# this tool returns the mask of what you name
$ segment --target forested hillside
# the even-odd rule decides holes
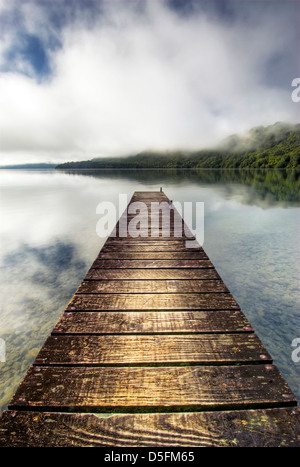
[[[194,151],[143,152],[133,156],[109,158],[95,158],[90,160],[78,162],[70,162],[58,165],[57,169],[88,169],[117,168],[121,169],[142,168],[300,168],[300,124],[293,125],[277,123],[268,127],[259,127],[251,129],[246,137],[241,137],[234,135],[230,137],[213,149]]]

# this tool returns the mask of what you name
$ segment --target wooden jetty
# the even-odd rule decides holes
[[[201,246],[187,249],[185,229],[180,237],[150,236],[151,218],[149,213],[148,219],[147,236],[119,237],[120,219],[116,227],[116,236],[110,236],[25,376],[0,420],[0,446],[14,447],[23,446],[43,447],[78,446],[128,447],[217,446],[300,446],[300,414],[296,399],[280,372]],[[151,202],[170,202],[163,192],[135,192],[124,215],[129,223],[133,216],[127,212],[131,204],[137,201],[146,203],[150,213]],[[165,220],[156,224],[161,234]]]

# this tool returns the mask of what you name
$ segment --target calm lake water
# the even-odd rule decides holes
[[[100,202],[109,201],[118,206],[119,194],[127,194],[129,201],[134,191],[157,191],[162,187],[168,198],[181,202],[204,202],[204,248],[220,274],[266,347],[300,402],[300,363],[292,360],[292,341],[300,336],[300,173],[293,171],[178,170],[94,171],[75,172],[0,170],[0,213],[1,295],[0,336],[6,343],[6,361],[1,364],[0,407],[3,411],[45,340],[53,328],[105,241],[97,235],[96,224],[100,217],[95,211]]]

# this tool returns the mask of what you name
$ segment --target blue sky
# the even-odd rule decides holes
[[[291,100],[291,81],[300,75],[299,58],[300,31],[299,20],[300,4],[298,0],[284,1],[262,0],[210,1],[152,0],[148,1],[114,0],[0,0],[1,45],[0,104],[1,119],[0,134],[0,164],[25,162],[79,160],[100,156],[109,156],[134,153],[148,149],[197,149],[215,144],[228,135],[243,132],[254,126],[272,124],[279,120],[293,122],[299,121],[299,106]]]

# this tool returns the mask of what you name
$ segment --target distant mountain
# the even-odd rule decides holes
[[[24,163],[26,164],[22,164],[8,165],[0,166],[0,169],[52,169],[56,168],[56,164],[46,163]]]
[[[279,122],[267,127],[258,127],[250,129],[245,135],[232,135],[214,148],[196,151],[143,152],[132,156],[113,158],[95,158],[87,161],[75,162],[70,162],[58,165],[56,169],[119,169],[148,168],[300,168],[300,124],[287,124]]]

